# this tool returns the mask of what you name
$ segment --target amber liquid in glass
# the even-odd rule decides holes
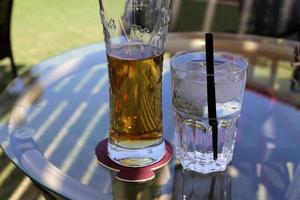
[[[162,85],[163,53],[157,53],[158,49],[150,45],[140,44],[130,44],[121,46],[113,49],[107,54],[108,60],[109,77],[110,85],[110,125],[109,138],[111,143],[124,148],[133,149],[143,148],[158,144],[162,142]]]

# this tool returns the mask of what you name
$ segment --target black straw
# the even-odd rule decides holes
[[[207,80],[207,96],[208,112],[209,124],[212,128],[212,134],[213,150],[213,154],[214,160],[217,160],[218,154],[218,124],[216,114],[216,100],[215,91],[214,70],[214,58],[213,39],[213,35],[210,33],[206,33],[205,35],[206,49],[206,60]]]

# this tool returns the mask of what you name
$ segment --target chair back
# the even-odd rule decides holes
[[[252,1],[252,8],[250,17],[249,21],[250,27],[247,32],[253,34],[269,36],[278,37],[285,37],[289,39],[295,39],[299,40],[300,28],[300,1],[296,0],[273,0],[269,1],[255,0],[249,0]],[[289,36],[294,34],[297,38],[289,38]],[[247,0],[243,0],[242,2],[249,1]]]
[[[300,40],[300,0],[172,0],[172,13],[169,31],[172,32],[200,31],[209,32],[225,32],[245,34],[251,34],[278,37],[282,37],[288,39]]]
[[[0,59],[4,58],[9,56],[11,51],[10,34],[10,26],[12,10],[12,6],[13,0],[0,0]]]
[[[171,19],[169,29],[170,32],[178,32],[197,31],[201,31],[208,32],[206,31],[215,32],[237,32],[238,28],[239,10],[239,0],[172,0],[172,6]]]

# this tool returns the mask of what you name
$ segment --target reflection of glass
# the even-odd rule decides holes
[[[108,151],[110,158],[122,165],[129,166],[145,166],[159,161],[163,156],[165,147],[162,138],[162,105],[161,100],[162,82],[162,67],[166,33],[168,27],[170,0],[161,1],[159,0],[130,0],[126,1],[122,0],[113,1],[109,0],[100,0],[100,12],[104,33],[108,62],[110,89],[110,125]],[[118,36],[113,39],[112,36]]]
[[[231,200],[231,178],[228,174],[227,171],[223,172],[219,172],[208,174],[202,174],[196,173],[192,171],[187,171],[183,169],[181,165],[177,165],[175,168],[175,178],[173,188],[173,200],[184,200],[182,199],[191,200],[198,200],[205,199],[213,200],[211,199],[222,200]]]
[[[216,106],[218,125],[218,159],[214,160],[213,156],[212,133],[208,118],[206,68],[206,58],[204,52],[194,52],[192,53],[182,53],[173,57],[171,61],[172,86],[173,92],[173,103],[175,130],[175,139],[176,155],[185,169],[206,173],[217,171],[223,171],[232,159],[236,135],[238,121],[240,113],[245,85],[247,64],[245,60],[239,57],[225,53],[215,54],[214,59],[215,67],[215,74],[214,74],[216,94]]]
[[[156,175],[154,179],[148,182],[144,183],[130,183],[122,181],[117,180],[117,179],[113,177],[116,175],[112,174],[112,186],[113,198],[116,200],[133,200],[137,199],[146,200],[154,200],[159,199],[165,197],[171,196],[171,186],[172,188],[171,177],[169,168],[168,164],[162,168],[156,171]]]

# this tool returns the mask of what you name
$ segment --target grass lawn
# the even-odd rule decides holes
[[[45,59],[67,50],[87,44],[96,42],[102,40],[102,29],[98,12],[99,9],[98,0],[88,0],[84,1],[78,0],[46,0],[42,1],[38,0],[28,0],[24,1],[20,0],[15,0],[13,9],[12,28],[12,40],[16,63],[25,66],[19,71],[22,73],[33,65]]]
[[[98,0],[85,0],[87,1],[78,0],[14,0],[12,22],[12,39],[13,51],[16,63],[19,67],[18,71],[21,74],[36,64],[50,57],[73,48],[92,43],[98,42],[103,40],[102,33],[102,29],[100,21]],[[17,170],[0,149],[0,200],[8,199],[13,197],[13,200],[21,199],[28,200],[42,199],[38,190],[32,185],[24,187],[24,175],[18,170]],[[4,85],[11,81],[10,70],[10,65],[8,60],[0,60],[0,92],[2,83],[2,90]],[[21,188],[27,188],[23,192]],[[23,186],[20,186],[22,182]]]

